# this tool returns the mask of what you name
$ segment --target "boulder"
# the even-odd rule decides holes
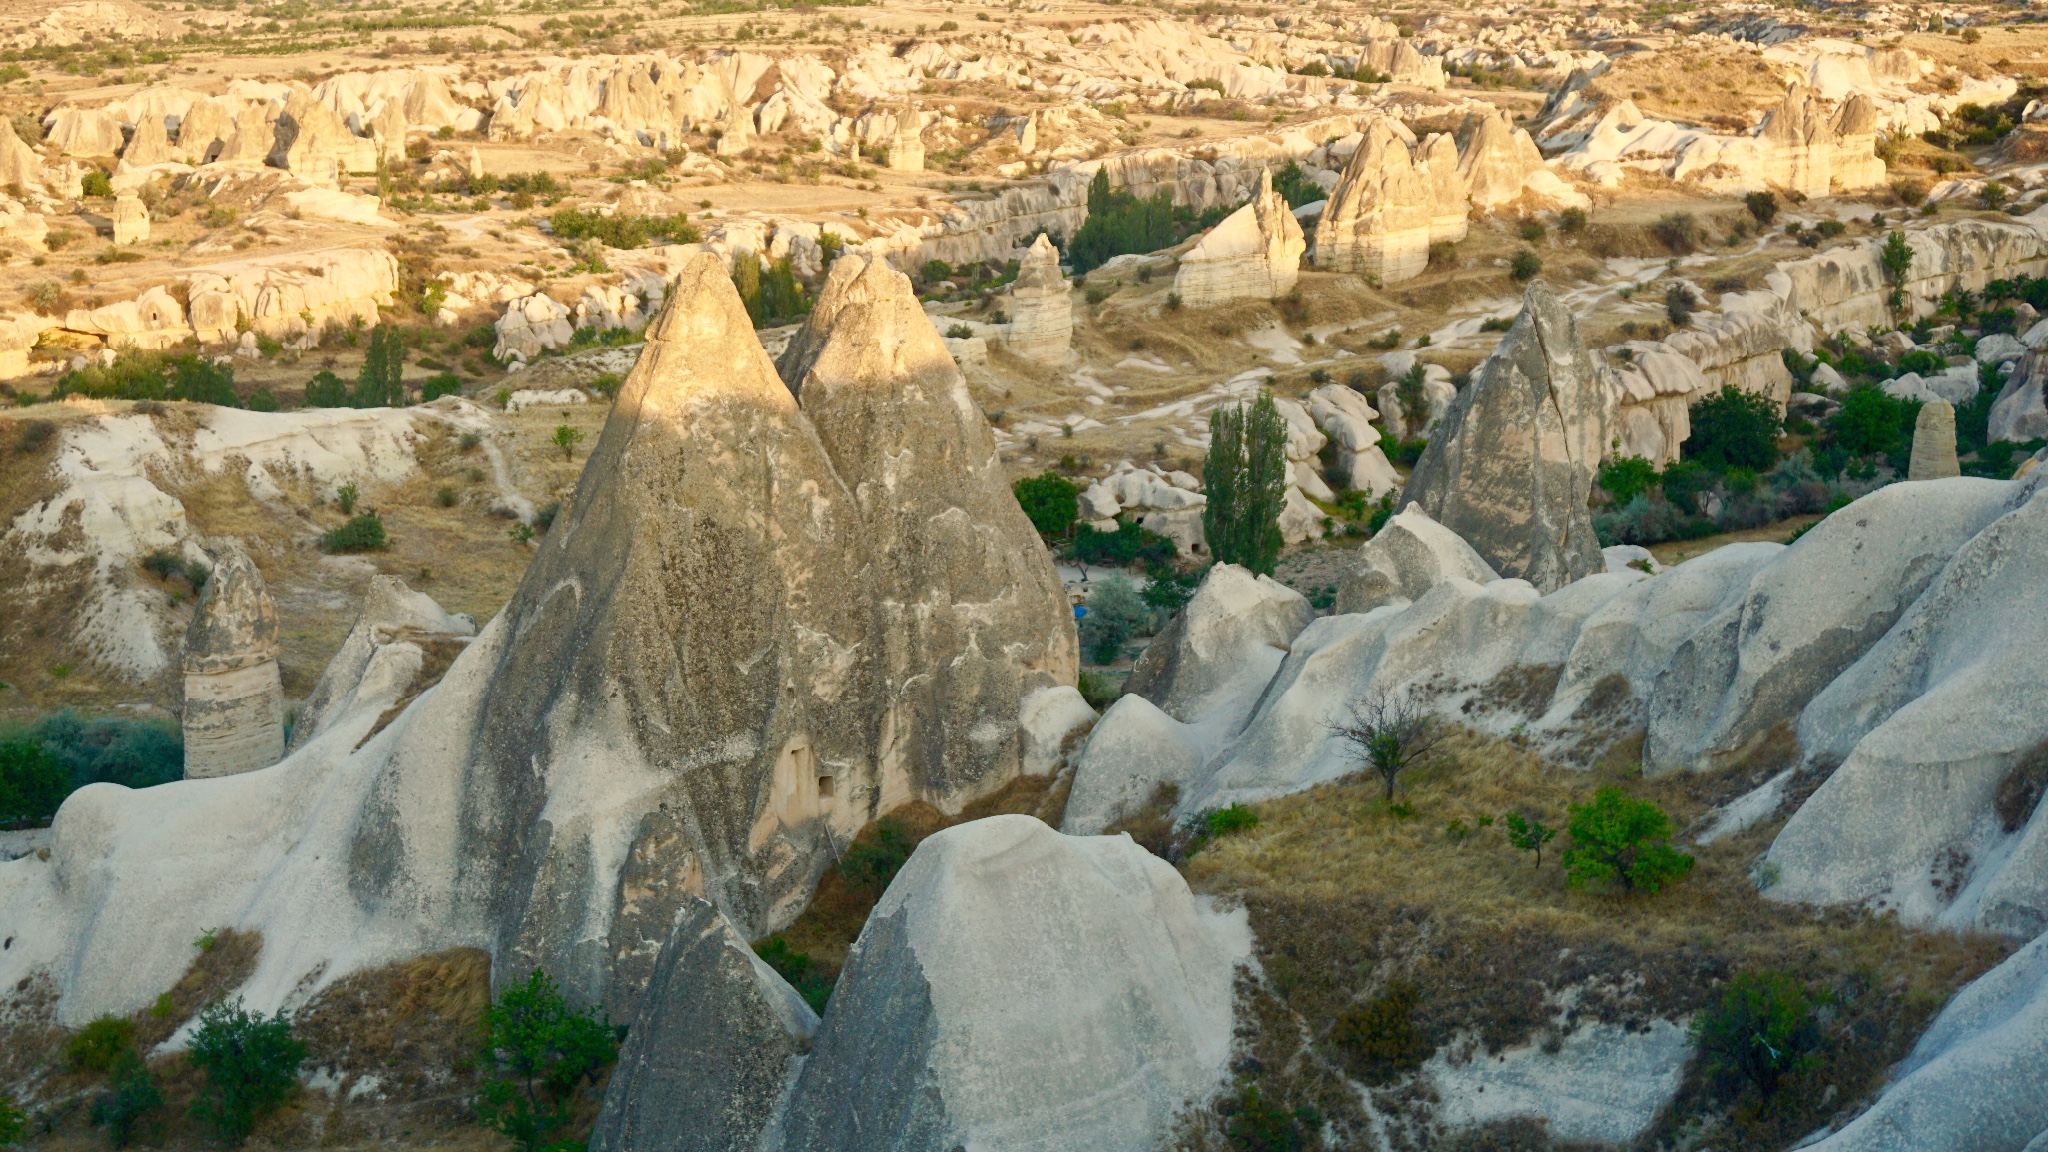
[[[546,351],[566,346],[574,334],[570,309],[542,292],[535,294],[511,302],[495,325],[496,339],[493,355],[500,360],[536,361]]]
[[[260,169],[268,165],[279,136],[278,105],[243,104],[236,107],[233,131],[226,136],[213,162],[241,169]]]
[[[1995,497],[1996,518],[1962,544],[1892,628],[1811,700],[1798,718],[1797,735],[1808,762],[1823,769],[1839,764],[1781,831],[1765,857],[1778,879],[1765,893],[1774,900],[1861,905],[1894,913],[1904,922],[1993,931],[2027,939],[2048,929],[2048,808],[2023,802],[2048,776],[2048,712],[2040,708],[2034,671],[2048,628],[2048,498],[2035,483],[1957,480],[1902,487],[1938,493],[1965,485]],[[1921,514],[1981,522],[1979,512],[1949,512],[1956,500],[1921,499]]]
[[[230,775],[270,766],[284,755],[283,698],[277,658],[278,628],[275,609],[259,571],[237,545],[229,544],[220,549],[187,635],[183,657],[184,691],[182,722],[185,746],[184,775],[188,779]]]
[[[1125,838],[1069,838],[1026,816],[999,816],[949,828],[922,841],[873,912],[848,958],[831,1007],[788,1104],[779,1146],[789,1152],[877,1152],[890,1149],[1031,1148],[1057,1152],[1147,1152],[1167,1139],[1176,1114],[1191,1102],[1198,1106],[1224,1084],[1230,1048],[1234,970],[1249,953],[1249,934],[1240,920],[1203,911],[1173,868]]]
[[[1060,830],[1070,835],[1099,835],[1121,817],[1134,814],[1150,801],[1162,784],[1184,791],[1216,749],[1212,741],[1172,717],[1142,695],[1126,694],[1114,701],[1097,722],[1075,759],[1073,781]]]
[[[1973,357],[1978,364],[2004,364],[2019,360],[2028,352],[2028,348],[2012,335],[1994,332],[1979,339],[1974,348]]]
[[[1226,718],[1220,727],[1234,731],[1284,657],[1289,643],[1314,619],[1315,612],[1300,594],[1276,581],[1231,563],[1212,565],[1193,597],[1139,657],[1124,687],[1125,693],[1144,696],[1178,721],[1191,722],[1237,708],[1235,724]]]
[[[1500,578],[1484,559],[1460,536],[1439,524],[1413,502],[1389,520],[1374,537],[1359,549],[1355,560],[1338,585],[1334,609],[1339,613],[1364,613],[1397,600],[1414,601],[1444,579],[1455,577],[1483,585]]]
[[[216,96],[192,102],[180,123],[174,158],[196,165],[211,162],[233,134],[240,102],[229,96]]]
[[[1250,202],[1224,219],[1181,258],[1173,286],[1187,307],[1210,307],[1242,299],[1273,299],[1293,290],[1306,243],[1303,233],[1283,198],[1273,190],[1270,170],[1262,170],[1260,189]]]
[[[366,172],[375,170],[378,152],[374,141],[355,136],[336,113],[303,84],[294,83],[277,123],[275,148],[282,152],[283,167],[301,177],[321,186],[333,186],[340,175],[350,172]]]
[[[1493,353],[1474,371],[1472,383],[1454,397],[1443,423],[1412,473],[1402,497],[1466,540],[1501,575],[1526,579],[1546,592],[1604,568],[1587,504],[1598,464],[1606,450],[1615,398],[1603,364],[1585,349],[1570,313],[1540,279],[1527,288],[1523,310]]]
[[[880,259],[851,253],[836,262],[809,316],[778,366],[835,470],[856,494],[871,588],[878,693],[871,703],[881,742],[875,753],[884,780],[905,782],[916,797],[965,797],[997,786],[1021,770],[1016,722],[1026,693],[1051,684],[1071,684],[1078,672],[1080,654],[1067,598],[1042,542],[1016,502],[985,419],[905,276]]]
[[[56,148],[63,155],[92,157],[113,156],[123,148],[124,140],[121,118],[109,107],[84,108],[73,104],[61,104],[43,117],[46,128],[45,143]]]
[[[1954,409],[1947,401],[1937,399],[1923,404],[1917,415],[1907,479],[1915,481],[1940,479],[1961,475],[1956,452],[1956,433]]]
[[[2044,402],[2044,380],[2048,380],[2048,368],[2039,352],[2030,352],[2007,378],[1992,406],[1987,423],[1987,440],[1991,442],[2006,441],[2022,442],[2048,437],[2048,402]]]
[[[591,1152],[755,1152],[763,1133],[775,1124],[790,1083],[818,1028],[819,1018],[801,996],[759,957],[715,905],[694,896],[686,901],[654,965],[653,975],[618,1055],[590,1141]]]
[[[1777,726],[1791,722],[1815,695],[1879,640],[1939,573],[1957,548],[2002,512],[2007,487],[2003,482],[1957,478],[1882,488],[1829,516],[1755,572],[1741,596],[1727,602],[1679,645],[1649,698],[1645,772],[1711,768],[1738,757]]]
[[[1059,267],[1058,253],[1044,233],[1039,234],[1021,260],[1019,274],[1010,291],[1010,322],[1004,342],[1013,353],[1025,359],[1044,364],[1064,363],[1071,345],[1072,311],[1069,286]]]
[[[1324,385],[1311,392],[1306,403],[1308,413],[1335,448],[1335,460],[1330,471],[1330,481],[1338,487],[1365,492],[1371,497],[1397,490],[1402,481],[1379,445],[1380,431],[1371,424],[1379,415],[1363,393],[1343,385]]]

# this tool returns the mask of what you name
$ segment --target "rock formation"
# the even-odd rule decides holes
[[[1419,159],[1389,121],[1377,118],[1368,126],[1337,187],[1331,192],[1316,227],[1314,260],[1318,268],[1359,273],[1387,284],[1414,277],[1427,267],[1429,245],[1434,240],[1462,238],[1465,233],[1465,192],[1462,176],[1442,170],[1456,150],[1431,140],[1422,145]]]
[[[1339,584],[1334,607],[1338,613],[1363,613],[1396,600],[1416,600],[1441,581],[1455,577],[1481,585],[1500,578],[1465,540],[1430,518],[1418,505],[1411,504],[1390,519],[1373,538],[1360,548],[1356,559]]]
[[[1501,575],[1526,579],[1546,592],[1604,568],[1587,505],[1596,469],[1606,450],[1614,400],[1604,366],[1586,350],[1570,314],[1541,280],[1531,282],[1515,324],[1457,397],[1410,477],[1402,498],[1465,539]]]
[[[2028,354],[2007,378],[1992,406],[1987,423],[1987,440],[2023,442],[2048,436],[2048,403],[2044,403],[2044,381],[2048,381],[2048,366],[2044,366],[2040,352],[2036,351]]]
[[[354,623],[298,712],[287,749],[294,752],[342,721],[373,709],[381,711],[419,694],[423,677],[436,680],[476,633],[475,622],[465,614],[449,614],[427,594],[411,590],[397,576],[372,576]]]
[[[148,208],[138,196],[125,193],[117,197],[111,214],[112,240],[116,245],[137,243],[148,240],[150,233],[150,218]]]
[[[175,157],[196,166],[213,160],[234,132],[236,114],[239,104],[232,97],[219,96],[193,102],[180,123]]]
[[[1379,415],[1363,394],[1347,386],[1333,384],[1317,388],[1307,397],[1307,411],[1335,448],[1335,459],[1330,479],[1340,487],[1364,492],[1374,497],[1397,490],[1402,481],[1379,445],[1380,433],[1371,423]]]
[[[1488,113],[1474,114],[1463,134],[1466,138],[1460,151],[1457,170],[1474,206],[1484,210],[1519,199],[1530,174],[1543,168],[1542,158],[1527,131],[1515,128],[1504,109]]]
[[[573,500],[560,513],[505,607],[429,688],[368,691],[373,669],[398,663],[397,644],[365,644],[364,674],[312,718],[321,729],[273,770],[142,794],[111,786],[79,791],[60,812],[52,860],[33,869],[0,868],[1,977],[26,964],[61,972],[59,1014],[67,1021],[146,1005],[187,966],[192,935],[228,923],[265,934],[266,947],[242,994],[269,1010],[302,981],[459,945],[489,948],[500,982],[543,966],[577,998],[629,1020],[689,897],[708,899],[748,938],[788,923],[848,837],[887,806],[918,799],[953,811],[1063,743],[1072,711],[1026,707],[1073,677],[1077,658],[1070,612],[1046,553],[1009,495],[987,430],[900,277],[843,276],[816,322],[824,338],[802,386],[816,425],[774,372],[720,259],[692,252],[617,399]],[[58,874],[87,878],[53,891]]]
[[[25,189],[40,189],[44,183],[45,175],[41,156],[20,140],[10,122],[0,122],[0,184],[18,184]]]
[[[501,360],[531,361],[538,359],[545,351],[566,346],[574,335],[570,309],[544,293],[537,292],[532,295],[513,301],[495,323],[496,341],[492,355]]]
[[[244,104],[236,109],[233,132],[225,137],[214,163],[241,168],[259,168],[269,164],[278,135],[278,128],[271,110],[274,106]]]
[[[318,185],[333,186],[341,174],[354,171],[368,172],[376,168],[377,150],[374,141],[355,136],[337,114],[303,85],[295,84],[277,123],[274,158],[281,152],[282,167]]]
[[[240,548],[230,543],[220,551],[187,636],[183,658],[184,698],[182,721],[185,744],[185,776],[189,779],[231,775],[270,766],[284,755],[283,696],[277,659],[278,629],[275,609],[259,572]]]
[[[1063,591],[1033,532],[1012,494],[989,429],[906,277],[880,260],[848,254],[835,263],[806,323],[778,366],[834,466],[858,500],[873,600],[872,651],[882,688],[875,701],[881,728],[874,756],[883,781],[882,808],[913,797],[944,798],[983,791],[1019,770],[1015,745],[989,736],[989,717],[1017,717],[1026,692],[1044,684],[1070,682],[1078,672],[1078,651]]]
[[[111,110],[103,107],[87,108],[68,103],[59,105],[44,116],[46,143],[56,148],[64,155],[93,157],[112,156],[120,151],[124,143],[121,119]]]
[[[1954,409],[1947,401],[1937,399],[1922,404],[1916,420],[1908,473],[1908,480],[1932,480],[1961,475],[1956,452],[1956,434]]]
[[[204,344],[232,339],[243,328],[283,341],[300,340],[330,324],[374,326],[382,321],[378,309],[390,305],[398,285],[398,260],[382,249],[342,248],[229,262],[191,270],[186,280],[191,332]]]
[[[1377,409],[1389,439],[1397,443],[1429,438],[1440,424],[1457,392],[1448,369],[1438,364],[1420,362],[1412,351],[1400,350],[1385,354],[1379,359],[1391,377],[1376,393]],[[1417,396],[1404,379],[1419,363],[1423,371]],[[1408,410],[1411,404],[1416,406],[1415,419]]]
[[[779,1117],[780,1104],[818,1026],[818,1016],[786,982],[762,961],[724,915],[703,899],[688,899],[662,948],[607,1087],[603,1108],[590,1137],[591,1152],[752,1152]]]
[[[1233,976],[1250,943],[1243,923],[1203,913],[1173,869],[1126,838],[1071,838],[1025,816],[999,816],[948,829],[922,842],[870,917],[850,955],[827,1017],[786,1108],[779,1146],[791,1152],[867,1152],[911,1148],[1029,1148],[1146,1152],[1166,1139],[1174,1116],[1189,1100],[1202,1101],[1223,1084],[1230,1045]]]
[[[1181,258],[1173,287],[1187,307],[1209,307],[1241,299],[1270,299],[1285,295],[1294,288],[1306,240],[1285,199],[1273,190],[1270,171],[1264,171],[1257,196],[1222,221]]]
[[[175,159],[162,116],[144,115],[137,122],[134,132],[121,156],[122,161],[133,168],[164,163]]]
[[[1058,253],[1044,233],[1039,234],[1021,260],[1019,274],[1010,291],[1010,323],[1004,342],[1015,355],[1043,364],[1059,364],[1066,360],[1071,345],[1072,309],[1069,286],[1059,267]]]

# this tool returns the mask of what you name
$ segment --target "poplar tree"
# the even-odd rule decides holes
[[[1218,562],[1238,564],[1257,574],[1272,574],[1283,542],[1277,521],[1285,505],[1287,466],[1285,450],[1288,429],[1270,393],[1262,392],[1253,404],[1222,406],[1212,411],[1210,422],[1211,442],[1204,471],[1204,491],[1208,501],[1204,511],[1204,528],[1210,551]]]

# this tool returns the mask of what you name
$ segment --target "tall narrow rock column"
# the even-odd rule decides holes
[[[1956,449],[1955,419],[1953,407],[1944,400],[1932,400],[1923,404],[1917,417],[1907,479],[1915,481],[1960,476]]]
[[[277,762],[284,753],[283,700],[277,657],[278,629],[275,610],[258,569],[240,549],[230,543],[220,554],[188,634],[182,663],[185,676],[183,719],[186,778],[225,776],[259,769]]]
[[[1071,343],[1072,311],[1068,283],[1059,268],[1057,251],[1042,232],[1024,256],[1018,277],[1011,291],[1011,319],[1006,343],[1011,352],[1023,358],[1045,364],[1060,364],[1066,359]]]

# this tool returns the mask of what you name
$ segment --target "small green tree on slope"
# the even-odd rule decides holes
[[[570,1122],[576,1087],[594,1077],[617,1057],[617,1038],[609,1022],[591,1010],[571,1007],[546,973],[536,970],[525,983],[512,985],[486,1010],[483,1022],[482,1064],[485,1069],[475,1110],[484,1124],[512,1138],[523,1152],[534,1152],[553,1143],[552,1136]]]
[[[1670,818],[1654,804],[1627,797],[1621,790],[1612,786],[1599,788],[1590,804],[1569,806],[1568,832],[1573,843],[1561,856],[1570,884],[1577,886],[1611,880],[1619,883],[1624,891],[1654,894],[1665,884],[1683,877],[1692,867],[1695,859],[1672,848],[1668,842],[1672,829]]]
[[[1211,412],[1210,423],[1211,440],[1204,472],[1204,529],[1209,548],[1216,561],[1238,564],[1257,574],[1272,574],[1283,540],[1277,521],[1285,505],[1287,477],[1286,442],[1288,428],[1270,394],[1264,392],[1250,405],[1224,405]]]

